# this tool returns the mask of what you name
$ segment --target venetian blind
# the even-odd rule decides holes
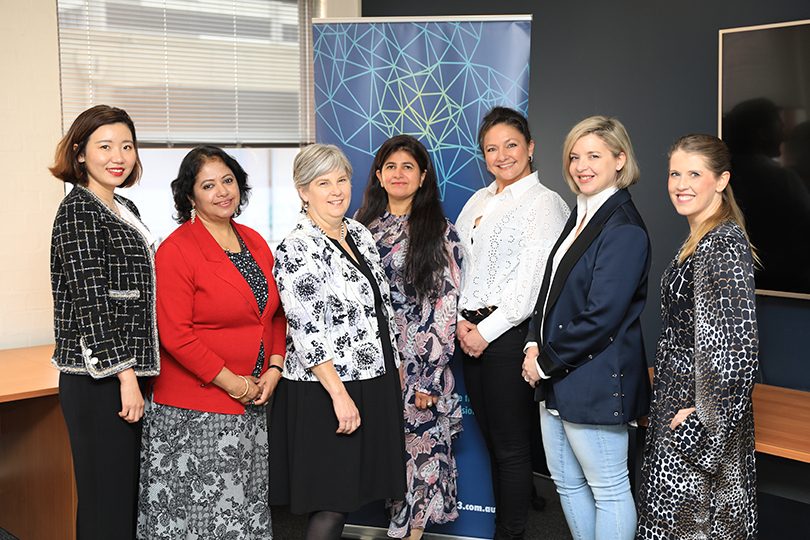
[[[126,109],[135,122],[140,142],[170,145],[196,143],[241,144],[262,144],[297,143],[301,142],[301,64],[299,38],[300,12],[297,0],[57,0],[58,8],[63,124],[65,131],[80,112],[96,104],[108,104]]]

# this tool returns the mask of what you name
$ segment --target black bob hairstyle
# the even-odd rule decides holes
[[[183,224],[191,218],[193,191],[197,176],[204,163],[211,160],[220,160],[231,170],[236,179],[240,194],[240,200],[239,207],[233,216],[238,216],[248,201],[251,189],[247,182],[248,175],[235,159],[222,149],[212,145],[202,145],[194,148],[184,157],[179,169],[177,178],[171,182],[171,187],[177,214],[175,218],[178,223]]]
[[[386,160],[394,153],[401,150],[409,154],[415,161],[420,173],[424,173],[424,179],[414,196],[408,221],[409,233],[409,242],[405,262],[405,278],[415,289],[419,298],[435,298],[444,277],[444,271],[449,263],[449,257],[444,240],[447,228],[447,221],[441,206],[435,170],[427,150],[421,142],[409,135],[397,135],[384,142],[377,152],[372,164],[362,204],[355,217],[361,223],[366,226],[386,212],[388,203],[388,195],[376,176],[377,172],[381,172]]]

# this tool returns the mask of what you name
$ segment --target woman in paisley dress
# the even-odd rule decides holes
[[[138,539],[193,540],[208,538],[250,540],[272,539],[269,493],[267,417],[263,406],[280,380],[285,344],[286,324],[272,272],[273,258],[265,240],[254,230],[232,221],[248,200],[247,174],[233,158],[218,147],[203,146],[193,149],[184,159],[172,188],[179,226],[162,244],[156,255],[157,285],[157,312],[161,346],[162,373],[155,381],[152,407],[146,413],[143,434],[138,530]]]
[[[754,539],[757,535],[757,513],[752,393],[758,365],[758,340],[755,307],[754,254],[745,231],[743,218],[730,187],[730,154],[724,143],[712,135],[682,136],[670,150],[668,190],[675,210],[689,221],[690,234],[662,278],[662,331],[656,356],[653,400],[650,413],[639,498],[638,539]]]
[[[458,517],[456,491],[457,470],[451,446],[453,438],[461,431],[461,408],[449,362],[453,356],[462,253],[459,239],[454,227],[445,217],[440,204],[436,174],[428,153],[423,144],[409,135],[398,135],[387,140],[376,153],[362,205],[355,217],[372,232],[391,288],[391,295],[398,332],[398,349],[402,360],[406,458],[408,491],[404,500],[392,502],[388,536],[396,538],[420,539],[427,525],[451,522]]]

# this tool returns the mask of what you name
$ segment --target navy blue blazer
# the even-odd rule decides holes
[[[527,339],[541,344],[538,362],[549,379],[542,380],[536,390],[535,399],[558,411],[562,419],[575,423],[608,425],[626,423],[647,414],[649,408],[650,388],[640,318],[645,304],[651,255],[649,240],[645,225],[625,188],[610,197],[600,208],[563,256],[552,283],[550,277],[554,255],[577,222],[576,209],[571,215],[549,257],[541,290],[530,324]],[[547,291],[549,298],[543,313],[543,306]]]

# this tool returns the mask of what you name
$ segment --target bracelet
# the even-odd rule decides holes
[[[268,370],[271,369],[276,369],[281,373],[283,373],[283,368],[280,366],[272,364],[269,364],[268,366]]]
[[[248,381],[244,376],[240,375],[237,375],[244,381],[245,385],[245,388],[241,395],[235,395],[228,393],[229,396],[235,399],[239,400],[245,397],[247,394],[249,390],[249,385]]]

